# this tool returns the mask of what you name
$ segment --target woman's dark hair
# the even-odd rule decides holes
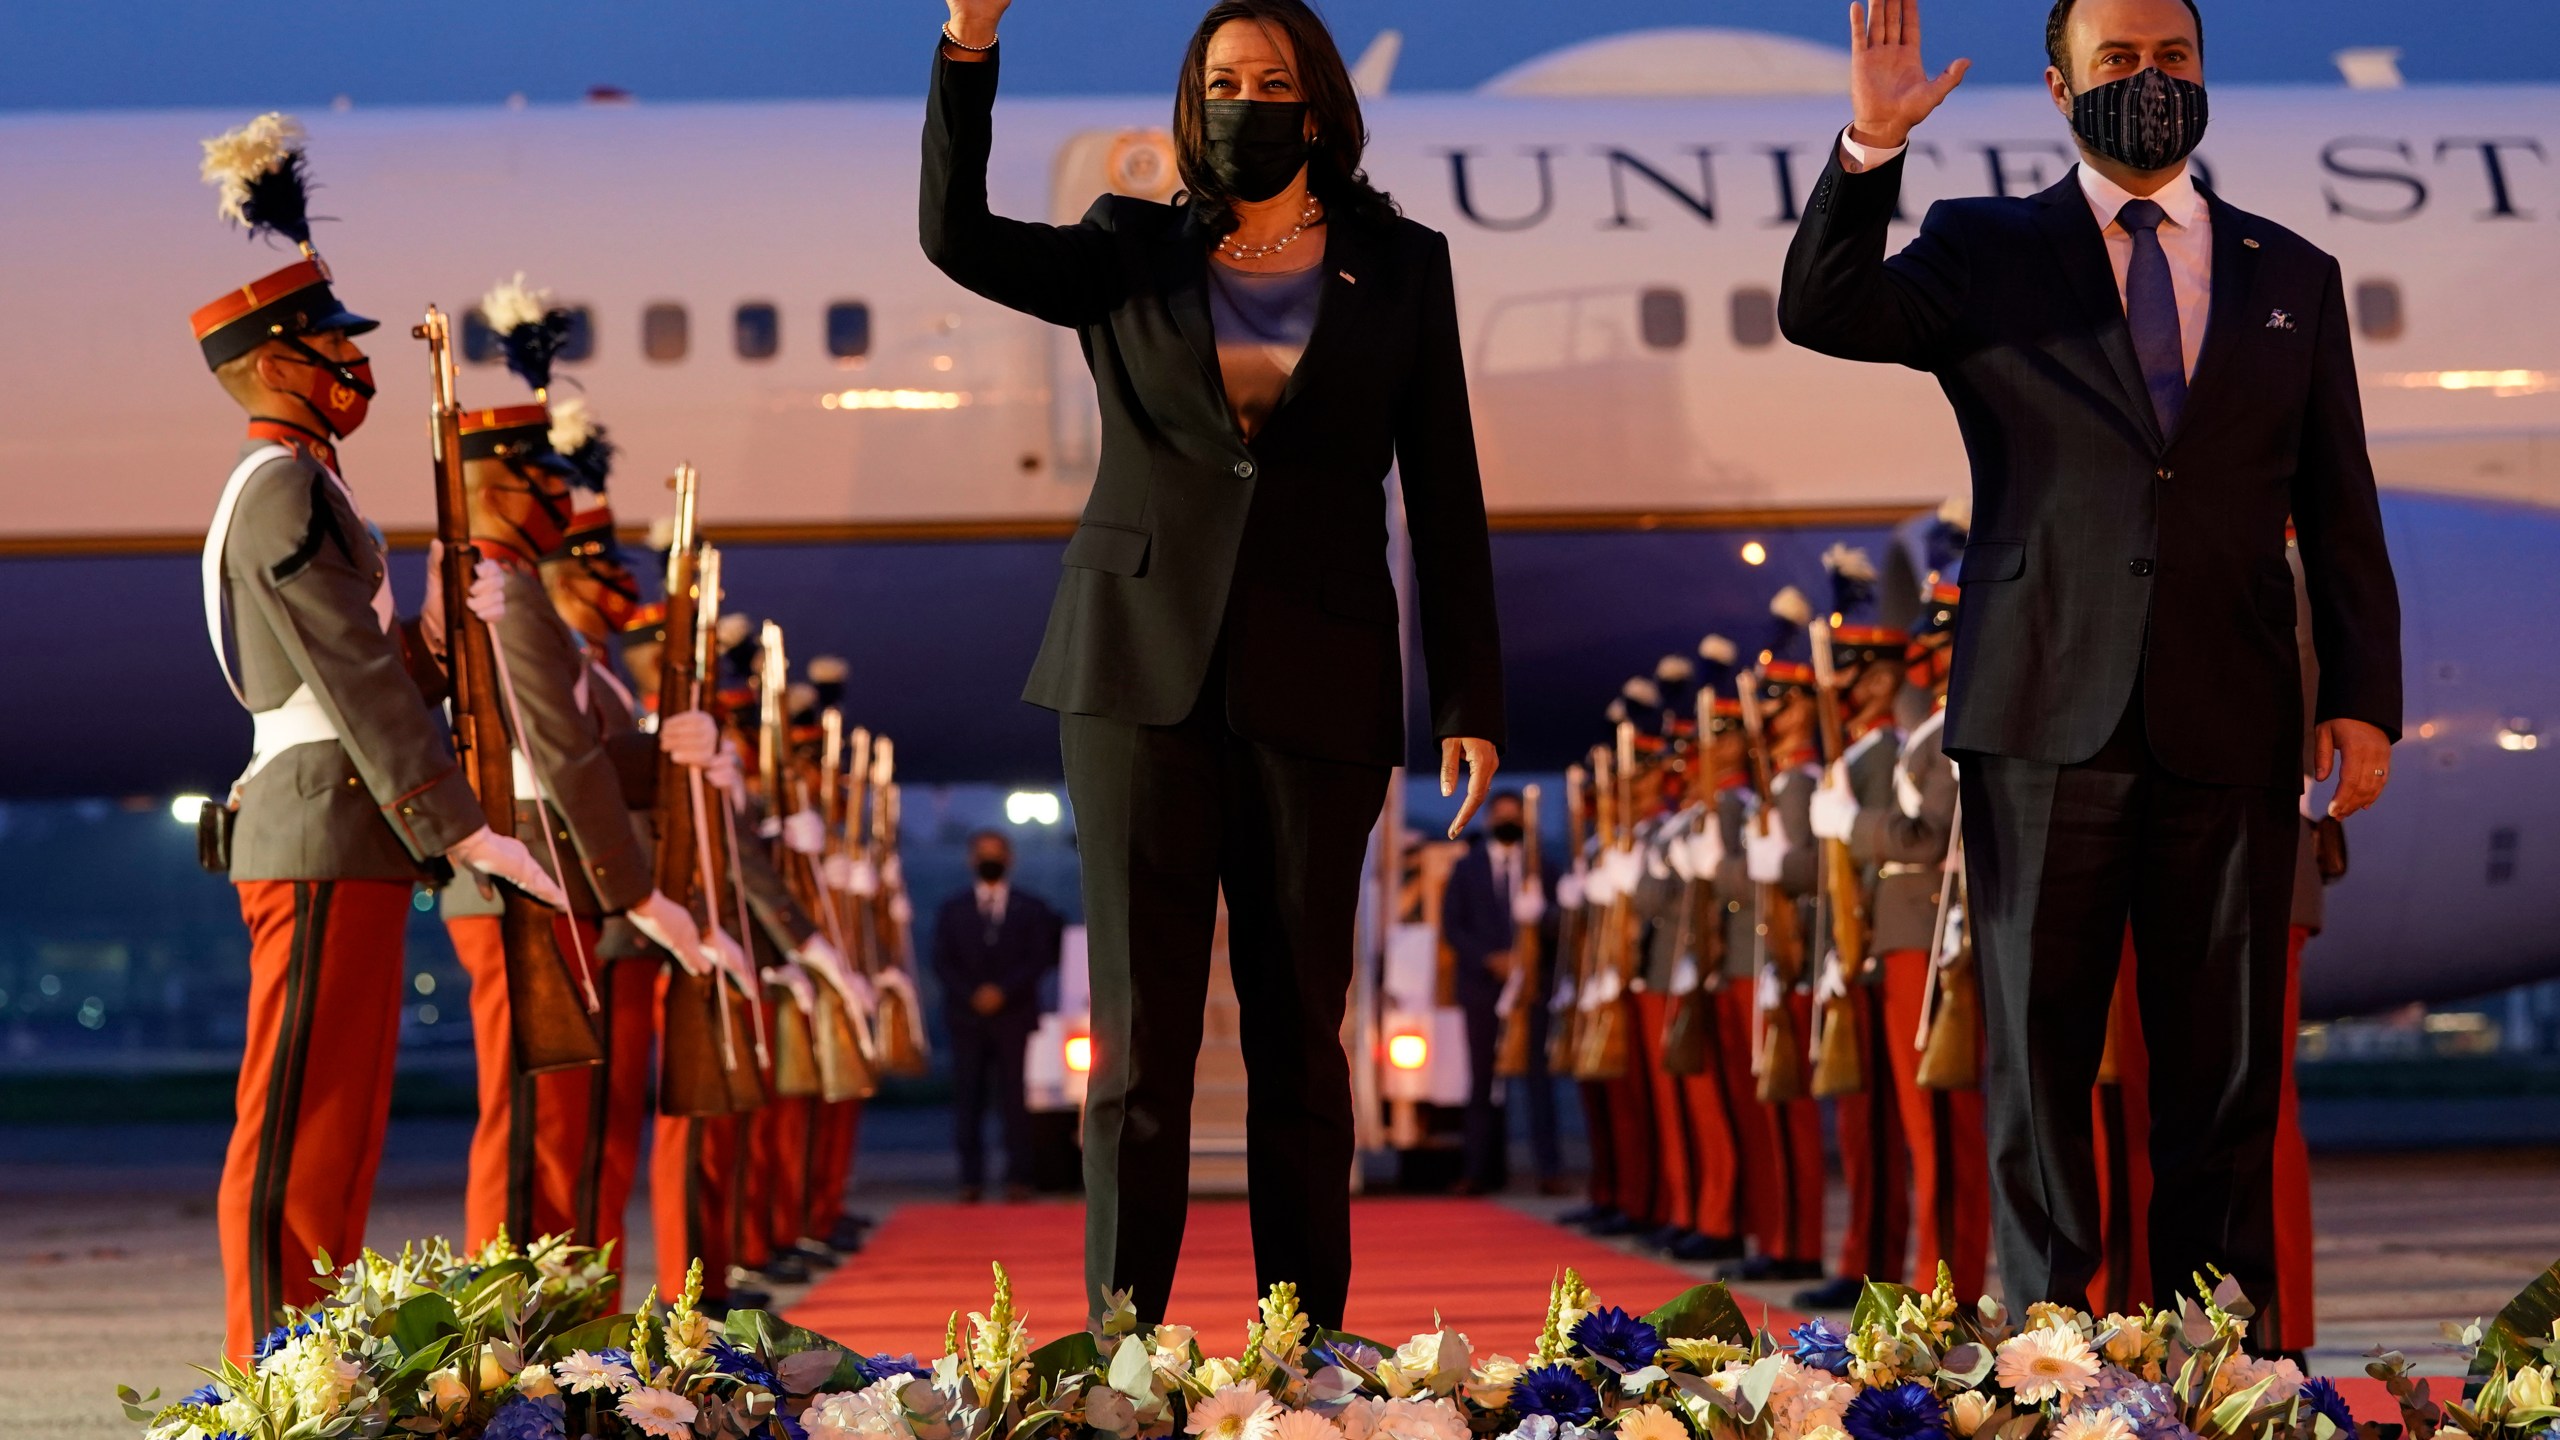
[[[2048,14],[2045,35],[2046,50],[2050,64],[2067,78],[2073,74],[2067,44],[2066,29],[2077,0],[2054,0]],[[2196,24],[2196,42],[2200,52],[2203,42],[2203,22],[2197,0],[2183,0]]]
[[[1314,123],[1315,138],[1309,156],[1309,186],[1329,212],[1380,221],[1400,213],[1390,197],[1370,183],[1360,165],[1368,136],[1350,74],[1325,24],[1305,0],[1219,0],[1204,15],[1185,50],[1177,87],[1173,133],[1178,167],[1187,202],[1216,235],[1235,230],[1234,197],[1220,183],[1206,159],[1203,73],[1211,37],[1231,21],[1248,21],[1285,35],[1295,58],[1295,78]]]

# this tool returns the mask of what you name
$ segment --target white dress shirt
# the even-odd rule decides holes
[[[1009,883],[1002,881],[989,883],[981,881],[975,884],[976,899],[981,916],[990,926],[1001,927],[1005,917],[1009,896]]]
[[[1521,884],[1521,846],[1488,839],[1487,848],[1495,890],[1507,903],[1518,891]]]
[[[2184,368],[2192,381],[2210,317],[2212,252],[2210,212],[2188,169],[2183,163],[2174,177],[2151,197],[2166,213],[2158,234],[2176,295]],[[2132,236],[2115,220],[2123,205],[2137,197],[2082,163],[2074,172],[2104,238],[2121,305],[2132,255]],[[1907,147],[1872,147],[1853,140],[1844,128],[1839,141],[1853,171],[1863,171],[1891,160]]]

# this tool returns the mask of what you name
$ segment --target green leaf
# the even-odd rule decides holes
[[[1892,1324],[1902,1302],[1916,1297],[1917,1292],[1905,1285],[1870,1280],[1863,1284],[1851,1318],[1851,1329],[1882,1328]]]
[[[2213,1407],[2206,1417],[2202,1430],[2207,1435],[2237,1433],[2273,1385],[2275,1377],[2270,1376],[2244,1390],[2234,1393]]]
[[[1034,1385],[1043,1388],[1053,1386],[1061,1376],[1094,1370],[1102,1364],[1102,1356],[1097,1342],[1091,1331],[1079,1330],[1064,1335],[1033,1350],[1028,1358]]]
[[[2539,1363],[2541,1349],[2552,1342],[2555,1321],[2560,1321],[2560,1260],[2554,1263],[2524,1287],[2488,1325],[2469,1371],[2474,1376],[2484,1375],[2500,1366],[2512,1368]]]
[[[1043,1424],[1061,1418],[1065,1412],[1053,1409],[1039,1411],[1026,1416],[1013,1427],[1009,1434],[1013,1440],[1034,1432]]]
[[[1735,1344],[1749,1344],[1752,1338],[1751,1325],[1723,1281],[1694,1286],[1642,1318],[1666,1339],[1715,1339]]]
[[[1737,1394],[1743,1403],[1738,1409],[1746,1424],[1756,1422],[1764,1411],[1785,1363],[1785,1357],[1774,1353],[1754,1363],[1745,1373],[1737,1388]]]
[[[545,1358],[557,1361],[576,1351],[594,1352],[612,1348],[628,1348],[633,1331],[634,1316],[629,1313],[600,1318],[552,1338],[544,1348]]]
[[[824,1348],[834,1350],[839,1357],[832,1371],[814,1389],[818,1391],[860,1389],[868,1378],[857,1357],[845,1346],[816,1331],[797,1326],[758,1308],[732,1310],[723,1325],[724,1336],[732,1343],[771,1361]]]
[[[434,1344],[461,1335],[463,1326],[454,1303],[441,1294],[427,1293],[416,1296],[400,1305],[392,1314],[388,1336],[399,1353],[405,1357]]]
[[[1158,1397],[1154,1386],[1154,1370],[1151,1347],[1142,1339],[1132,1335],[1115,1348],[1106,1377],[1112,1388],[1127,1396],[1142,1409],[1155,1403]]]

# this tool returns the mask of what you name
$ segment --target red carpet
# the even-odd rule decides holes
[[[1434,1311],[1482,1350],[1522,1357],[1534,1342],[1553,1275],[1566,1264],[1578,1269],[1603,1301],[1642,1313],[1696,1282],[1678,1269],[1621,1252],[1483,1199],[1377,1198],[1354,1202],[1354,1267],[1346,1329],[1391,1344],[1431,1327]],[[993,1260],[1005,1263],[1036,1340],[1044,1342],[1083,1325],[1082,1206],[1072,1203],[967,1206],[932,1204],[902,1206],[880,1225],[863,1252],[816,1285],[788,1318],[865,1350],[938,1355],[949,1313],[986,1308]],[[1198,1328],[1207,1354],[1228,1354],[1241,1346],[1256,1300],[1246,1209],[1239,1201],[1194,1202],[1168,1319]]]

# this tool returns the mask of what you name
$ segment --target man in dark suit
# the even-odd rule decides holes
[[[1506,1110],[1494,1100],[1496,1058],[1506,1013],[1502,1002],[1508,989],[1512,1005],[1530,1006],[1530,1072],[1517,1081],[1527,1112],[1533,1153],[1542,1190],[1553,1194],[1560,1168],[1551,1087],[1545,1067],[1544,1041],[1545,995],[1555,972],[1552,922],[1547,918],[1556,871],[1542,856],[1535,876],[1527,874],[1523,801],[1517,792],[1501,791],[1487,803],[1488,833],[1478,834],[1451,871],[1442,903],[1442,937],[1455,957],[1457,999],[1465,1013],[1470,1075],[1464,1134],[1463,1193],[1480,1194],[1502,1190],[1507,1180]],[[1523,927],[1540,927],[1542,962],[1533,993],[1525,975],[1516,980],[1518,935]]]
[[[970,839],[974,884],[945,901],[936,920],[934,963],[945,1001],[954,1065],[953,1119],[963,1202],[976,1203],[984,1190],[983,1120],[991,1101],[998,1116],[1005,1158],[1004,1199],[1026,1199],[1031,1163],[1029,1121],[1024,1091],[1025,1051],[1039,1018],[1039,981],[1060,961],[1061,917],[1036,896],[1012,891],[1008,878],[1013,856],[1009,842],[1000,832],[980,831]]]
[[[2138,946],[2141,1019],[2153,1058],[2152,1280],[2161,1301],[2218,1265],[2254,1296],[2271,1293],[2275,1251],[2264,1201],[2277,1109],[2302,728],[2285,521],[2298,525],[2321,673],[2314,710],[2321,775],[2343,771],[2332,814],[2363,808],[2381,793],[2400,719],[2399,609],[2364,441],[2339,265],[2303,239],[2204,190],[2185,165],[2206,122],[2200,17],[2191,0],[2056,0],[2047,24],[2048,90],[2078,139],[2082,164],[2036,197],[1940,201],[1901,254],[1885,258],[1908,135],[1963,78],[1963,60],[1934,77],[1921,65],[1916,0],[1875,0],[1853,13],[1852,120],[1815,188],[1788,259],[1780,319],[1792,341],[1830,354],[1932,371],[1953,403],[1972,458],[1974,503],[1944,745],[1961,764],[1963,825],[1986,1001],[1989,1118],[2000,1266],[2012,1301],[2081,1303],[2101,1252],[2087,1102],[2127,922]]]

